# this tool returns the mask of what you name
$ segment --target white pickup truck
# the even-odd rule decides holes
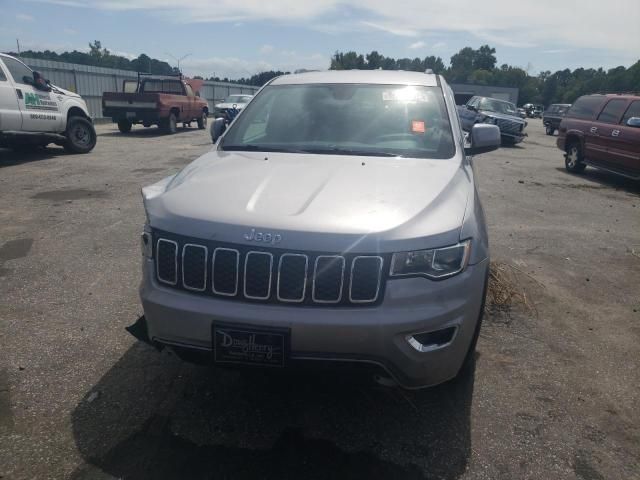
[[[0,53],[0,147],[23,149],[31,147],[45,146],[51,143],[63,146],[69,153],[89,153],[95,146],[97,137],[85,102],[79,95],[52,85],[37,72],[33,71],[26,65],[16,58]]]

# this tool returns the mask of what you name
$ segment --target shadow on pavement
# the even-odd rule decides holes
[[[67,156],[72,157],[75,155],[67,153],[62,147],[53,146],[53,145],[46,148],[35,148],[22,151],[2,148],[0,148],[0,168],[8,167],[22,164],[32,162],[51,159],[60,156]]]
[[[122,133],[117,130],[103,133],[98,133],[98,137],[140,137],[149,138],[169,136],[174,135],[178,135],[182,133],[200,131],[204,131],[207,129],[200,130],[195,126],[184,128],[182,126],[178,126],[175,134],[167,134],[159,128],[155,126],[143,127],[133,128],[129,133]]]
[[[470,453],[470,409],[473,391],[473,372],[454,382],[430,389],[412,392],[371,386],[360,377],[315,373],[311,375],[277,375],[263,371],[241,372],[193,366],[137,343],[111,368],[78,405],[72,414],[73,432],[78,449],[86,463],[73,472],[72,479],[106,478],[165,479],[183,478],[198,479],[297,479],[344,478],[395,479],[458,478],[465,470]]]
[[[616,189],[623,190],[628,193],[635,195],[640,195],[640,180],[635,180],[594,168],[589,167],[579,174],[572,174],[567,172],[565,168],[559,167],[556,169],[570,176],[574,176],[577,178],[581,178],[602,186],[602,188],[612,187]]]

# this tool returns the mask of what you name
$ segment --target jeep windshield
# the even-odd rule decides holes
[[[517,115],[517,110],[515,105],[509,102],[486,98],[481,101],[480,106],[480,110],[488,111],[493,112],[510,115]]]
[[[451,158],[455,152],[451,128],[442,90],[438,87],[356,84],[308,84],[268,86],[255,98],[238,118],[224,137],[221,146],[221,150],[264,151],[344,155],[386,156],[421,158]]]

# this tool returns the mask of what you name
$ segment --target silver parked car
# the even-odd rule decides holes
[[[480,124],[473,127],[466,148],[451,89],[440,75],[397,71],[330,71],[281,76],[266,84],[226,132],[224,119],[215,120],[215,148],[176,174],[142,190],[147,219],[143,235],[143,278],[140,291],[144,314],[128,331],[160,348],[171,347],[180,357],[223,365],[240,364],[276,367],[324,362],[368,365],[378,370],[381,378],[411,388],[438,384],[456,376],[473,357],[481,321],[489,268],[489,253],[485,221],[474,179],[471,155],[494,150],[500,143],[500,131],[496,125]]]

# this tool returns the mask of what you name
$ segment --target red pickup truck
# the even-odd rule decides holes
[[[200,129],[206,128],[208,113],[208,105],[206,101],[199,97],[199,90],[202,84],[202,80],[185,79],[181,76],[154,76],[142,74],[138,74],[138,80],[124,80],[123,85],[123,92],[104,92],[102,99],[103,116],[112,118],[122,133],[126,133],[130,131],[133,124],[142,124],[146,127],[157,124],[165,133],[175,133],[178,122],[182,122],[185,127],[195,121]]]
[[[583,171],[587,165],[631,178],[640,180],[640,96],[632,95],[598,95],[581,96],[571,107],[560,123],[557,145],[565,154],[565,166],[568,171],[577,173]]]

